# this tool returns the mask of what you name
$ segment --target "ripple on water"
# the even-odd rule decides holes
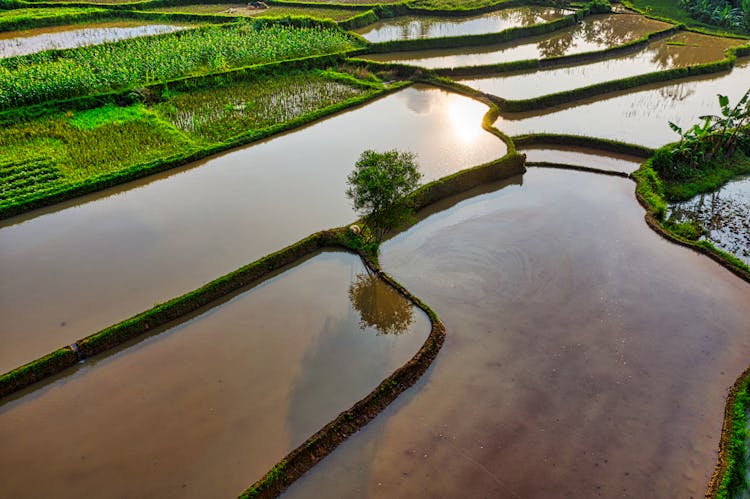
[[[184,323],[113,354],[88,361],[75,372],[0,407],[0,469],[3,498],[81,497],[81,477],[85,477],[86,494],[96,497],[233,497],[261,476],[282,457],[370,391],[418,351],[431,329],[426,315],[382,282],[357,278],[367,273],[358,257],[344,253],[322,253]]]
[[[750,286],[706,257],[666,241],[646,225],[629,179],[535,167],[510,186],[454,204],[450,204],[384,245],[381,261],[385,269],[437,311],[447,328],[446,342],[427,377],[294,485],[286,497],[332,496],[345,497],[437,496],[508,497],[697,497],[703,493],[714,467],[727,386],[746,368],[750,349],[746,311],[750,305]],[[460,292],[451,292],[451,279]]]

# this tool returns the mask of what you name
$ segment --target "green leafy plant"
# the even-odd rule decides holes
[[[685,130],[673,122],[669,122],[670,128],[680,135],[680,142],[671,148],[661,150],[654,156],[653,165],[662,178],[669,180],[689,178],[710,167],[712,162],[732,155],[740,148],[746,148],[750,143],[750,90],[747,91],[735,106],[731,106],[728,96],[718,94],[720,114],[701,116],[702,123],[696,124]]]
[[[353,208],[362,215],[365,228],[362,232],[364,240],[380,242],[387,232],[403,223],[411,215],[412,207],[406,196],[418,187],[422,176],[416,161],[416,154],[409,152],[402,152],[395,149],[380,153],[370,150],[364,150],[347,179],[348,188],[345,195],[352,200]]]

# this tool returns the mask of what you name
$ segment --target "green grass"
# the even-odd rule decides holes
[[[0,10],[0,31],[9,31],[13,30],[59,24],[92,18],[98,15],[109,14],[108,10],[100,8],[80,8],[55,7],[51,8],[25,8],[6,10]]]
[[[146,91],[153,104],[138,103],[125,106],[109,104],[80,111],[69,110],[45,114],[41,117],[15,120],[7,119],[0,129],[0,207],[16,204],[96,178],[199,151],[207,147],[218,147],[235,137],[311,115],[331,106],[369,95],[384,88],[380,82],[356,80],[353,76],[332,70],[307,70],[233,80],[221,77],[212,78],[213,87],[165,91],[162,97]]]
[[[716,495],[716,499],[732,499],[747,488],[745,475],[746,467],[746,441],[748,437],[748,423],[747,412],[750,407],[750,394],[748,390],[748,381],[745,381],[735,394],[735,401],[732,414],[731,429],[731,434],[729,443],[727,468]]]
[[[670,201],[682,201],[690,199],[698,194],[714,191],[733,178],[738,175],[750,173],[750,157],[738,150],[733,156],[709,163],[701,171],[690,177],[677,181],[664,181],[664,197]]]
[[[149,8],[148,11],[161,12],[203,14],[223,14],[229,16],[270,17],[303,16],[320,19],[330,19],[336,21],[343,21],[355,16],[362,11],[339,8],[284,6],[272,5],[267,9],[247,9],[247,3],[225,3],[221,4],[194,4]]]
[[[153,108],[160,116],[192,137],[202,142],[217,142],[250,129],[259,129],[278,123],[285,122],[317,109],[361,95],[367,91],[366,87],[350,85],[323,75],[335,76],[335,73],[313,72],[298,72],[276,76],[266,76],[254,81],[241,81],[219,88],[196,90],[169,95],[164,102],[158,104]]]
[[[191,146],[190,141],[170,125],[141,105],[122,108],[108,106],[79,113],[67,113],[5,127],[0,130],[0,172],[5,172],[0,183],[0,204],[68,183],[82,180],[91,176],[114,171],[159,158],[178,153]],[[22,175],[17,181],[8,182],[8,171],[17,171]]]
[[[112,124],[121,125],[127,122],[136,121],[143,119],[147,119],[147,114],[144,106],[137,106],[121,107],[110,104],[102,107],[84,111],[73,115],[70,121],[71,125],[80,130],[92,130],[99,127]]]
[[[45,52],[0,60],[0,109],[131,87],[200,73],[226,70],[232,68],[320,54],[334,53],[355,48],[357,42],[341,30],[328,27],[297,27],[268,22],[255,24],[242,22],[229,26],[215,26],[157,36],[131,39],[109,44],[91,46],[59,52]]]
[[[648,15],[671,21],[676,24],[683,24],[689,27],[715,34],[722,35],[739,35],[747,37],[750,34],[741,30],[719,27],[700,22],[692,18],[687,11],[681,8],[678,0],[623,0],[624,4]]]

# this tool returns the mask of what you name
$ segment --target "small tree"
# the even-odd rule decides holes
[[[353,208],[362,216],[367,230],[363,231],[366,240],[373,238],[378,244],[387,232],[402,223],[411,213],[411,206],[405,197],[418,187],[422,176],[416,161],[416,154],[409,152],[393,150],[380,153],[370,150],[364,150],[347,179],[348,188],[345,195],[352,200]]]

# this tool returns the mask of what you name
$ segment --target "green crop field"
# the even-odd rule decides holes
[[[356,48],[355,41],[342,31],[332,28],[296,27],[274,24],[257,25],[245,22],[229,26],[215,26],[154,37],[138,38],[110,44],[92,46],[60,52],[43,52],[25,56],[0,60],[0,109],[131,87],[206,72],[222,71],[232,68],[320,54],[333,53]]]

